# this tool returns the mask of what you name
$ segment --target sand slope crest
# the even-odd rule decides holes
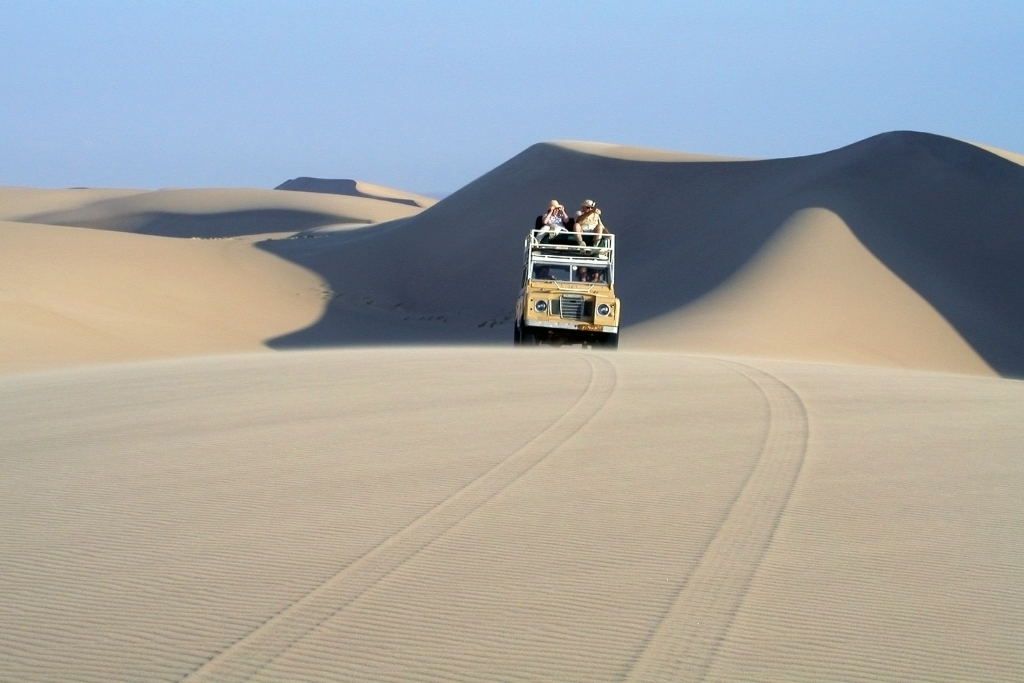
[[[284,182],[275,188],[279,190],[312,192],[362,197],[387,201],[423,208],[431,206],[438,201],[433,198],[380,185],[349,179],[331,179],[307,177],[298,177]]]

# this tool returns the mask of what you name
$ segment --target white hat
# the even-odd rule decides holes
[[[587,199],[583,201],[582,206],[589,207],[595,207],[596,203],[591,199]]]
[[[550,202],[550,207],[555,208],[555,207],[564,208],[556,199],[552,199]]]

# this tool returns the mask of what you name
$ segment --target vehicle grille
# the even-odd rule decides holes
[[[580,320],[584,319],[585,311],[584,297],[577,295],[562,295],[560,298],[560,313],[562,318]]]

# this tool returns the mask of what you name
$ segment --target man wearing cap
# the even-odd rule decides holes
[[[589,246],[596,246],[600,240],[600,236],[607,232],[607,231],[601,219],[601,211],[593,200],[587,198],[582,204],[579,211],[577,211],[575,220],[574,229],[577,241],[580,246],[585,246],[584,234],[593,235],[593,244]]]

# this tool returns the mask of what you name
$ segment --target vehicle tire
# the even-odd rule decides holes
[[[522,344],[522,336],[521,329],[518,323],[514,325],[513,338],[513,344],[517,346]]]
[[[523,328],[520,333],[520,344],[527,346],[536,346],[541,344],[541,340],[539,336],[529,328]]]
[[[607,333],[602,341],[602,347],[608,349],[615,350],[618,348],[619,336],[617,333]]]

